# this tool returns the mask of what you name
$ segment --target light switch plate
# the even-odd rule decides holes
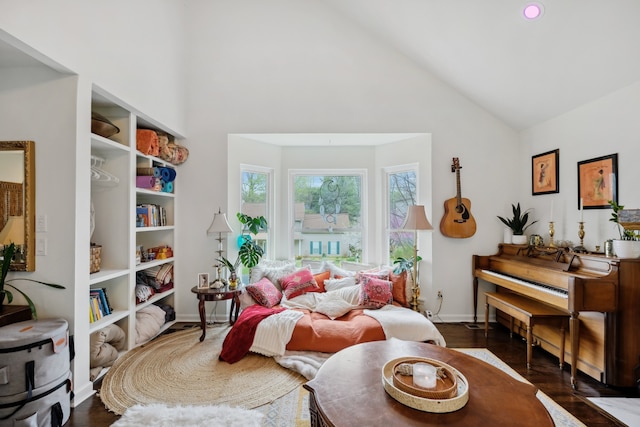
[[[36,241],[36,256],[46,256],[47,254],[47,239],[45,238],[37,238]]]
[[[36,222],[36,232],[47,232],[47,216],[43,214],[39,214],[41,215],[37,215]]]

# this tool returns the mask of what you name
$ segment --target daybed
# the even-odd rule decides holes
[[[282,356],[287,351],[305,351],[333,353],[358,343],[394,338],[413,341],[430,342],[442,346],[446,345],[445,340],[435,326],[423,315],[408,308],[411,283],[407,283],[407,274],[394,274],[391,266],[353,270],[340,268],[329,262],[324,262],[312,270],[311,266],[297,267],[291,262],[276,263],[263,261],[251,271],[250,283],[244,289],[241,299],[242,312],[224,342],[220,359],[232,363],[241,359],[248,351],[270,356]]]

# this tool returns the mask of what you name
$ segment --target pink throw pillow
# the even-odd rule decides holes
[[[261,305],[268,308],[271,308],[281,302],[282,294],[268,278],[264,277],[257,282],[246,286],[246,291]]]
[[[392,283],[389,281],[380,279],[373,277],[363,276],[362,279],[360,293],[359,305],[371,308],[380,308],[388,304],[393,304]]]
[[[309,268],[302,268],[287,276],[280,278],[279,282],[287,299],[291,299],[308,292],[319,292],[320,288]]]

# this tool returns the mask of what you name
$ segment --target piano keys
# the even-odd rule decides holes
[[[600,381],[614,387],[636,387],[640,378],[640,311],[634,308],[640,302],[640,259],[627,259],[607,258],[601,255],[576,253],[555,248],[535,248],[522,245],[500,244],[497,254],[485,256],[474,255],[472,260],[473,280],[474,322],[477,322],[478,285],[480,280],[496,285],[497,290],[514,292],[557,308],[570,314],[570,346],[566,347],[570,357],[572,383],[574,387],[577,368]],[[541,327],[536,336],[542,347],[553,353],[559,351],[559,334],[551,329]]]

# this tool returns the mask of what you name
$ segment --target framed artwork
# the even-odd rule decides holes
[[[533,156],[532,157],[532,195],[538,195],[555,193],[559,193],[559,149],[554,150]]]
[[[209,273],[199,273],[198,276],[198,286],[197,284],[198,289],[208,289],[209,287]]]
[[[578,209],[605,209],[610,207],[608,201],[612,200],[617,203],[618,186],[617,173],[617,153],[609,155],[578,162]]]

